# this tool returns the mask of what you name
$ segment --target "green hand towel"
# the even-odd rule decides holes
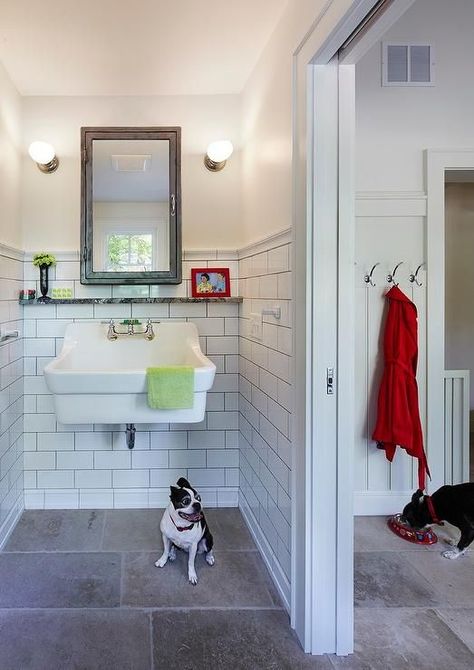
[[[147,368],[148,405],[154,409],[184,409],[193,407],[194,401],[194,369],[190,366],[165,366],[161,367],[153,367]]]

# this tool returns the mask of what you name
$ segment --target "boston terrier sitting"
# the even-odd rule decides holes
[[[441,554],[446,558],[455,559],[464,554],[467,548],[474,539],[474,483],[463,483],[465,484],[443,486],[430,496],[426,495],[420,490],[413,494],[411,502],[404,508],[401,519],[414,528],[420,529],[430,524],[442,524],[443,519],[461,530],[461,537],[456,547]]]
[[[210,566],[214,565],[213,546],[213,539],[206,522],[202,509],[201,499],[196,491],[185,478],[180,478],[177,482],[177,486],[170,486],[171,493],[170,498],[171,502],[165,510],[160,525],[164,548],[163,553],[159,560],[155,562],[155,567],[164,567],[168,560],[174,561],[176,557],[176,547],[189,552],[188,565],[188,579],[194,586],[198,580],[194,565],[196,553],[206,553],[205,559]]]

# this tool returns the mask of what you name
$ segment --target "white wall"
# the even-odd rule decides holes
[[[0,63],[0,183],[0,242],[16,248],[21,248],[21,238],[19,222],[20,157],[21,141],[21,99],[3,67]]]
[[[293,55],[324,5],[323,0],[291,0],[263,52],[242,93],[242,177],[243,199],[243,234],[245,243],[250,243],[277,231],[285,230],[291,225],[292,215],[292,125]]]
[[[470,369],[472,378],[474,374],[474,312],[471,308],[474,296],[474,265],[473,260],[474,238],[474,183],[447,183],[445,204],[446,240],[445,310],[445,342],[446,356],[445,363],[446,369]],[[471,382],[470,401],[470,408],[474,410],[474,386]]]
[[[357,189],[362,191],[383,190],[424,190],[423,163],[423,150],[428,148],[473,146],[474,142],[472,123],[474,104],[474,88],[472,84],[472,32],[474,24],[474,3],[463,0],[418,0],[384,36],[384,40],[419,40],[435,44],[436,78],[434,87],[381,87],[381,44],[376,44],[356,66],[357,116]]]
[[[24,157],[22,181],[22,213],[24,250],[39,250],[46,247],[50,251],[79,249],[80,219],[80,126],[182,126],[182,180],[183,246],[189,248],[237,248],[241,239],[240,118],[240,96],[75,97],[23,97],[23,145]],[[54,144],[61,166],[53,175],[43,175],[26,155],[29,144],[36,139],[43,139]],[[210,173],[203,165],[204,152],[210,141],[229,137],[237,149],[224,170],[218,173]]]

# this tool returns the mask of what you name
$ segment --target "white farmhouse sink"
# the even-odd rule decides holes
[[[62,350],[58,356],[44,368],[46,385],[54,396],[56,414],[60,423],[157,423],[200,422],[204,416],[207,392],[213,384],[216,367],[201,351],[196,326],[188,322],[162,322],[154,325],[155,338],[149,341],[141,334],[119,336],[115,342],[107,339],[108,326],[95,322],[83,323],[74,323],[67,326]],[[163,410],[150,408],[147,401],[146,368],[167,365],[185,365],[194,367],[194,406],[188,409]]]

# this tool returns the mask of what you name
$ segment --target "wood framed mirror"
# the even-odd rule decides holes
[[[82,127],[81,132],[81,284],[181,284],[181,200],[180,178],[181,154],[181,128],[175,127]]]

